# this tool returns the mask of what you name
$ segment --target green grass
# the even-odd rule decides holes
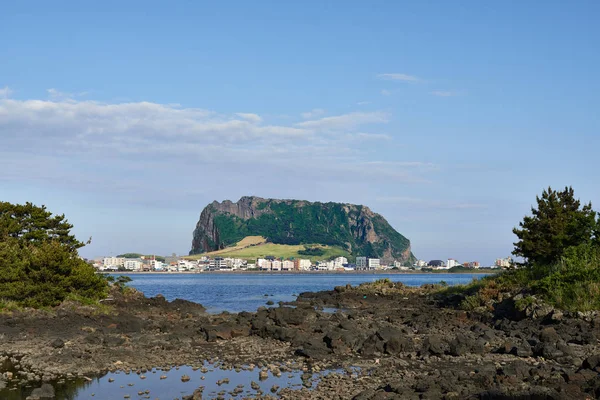
[[[318,246],[324,250],[323,255],[317,256],[308,256],[299,254],[298,251],[305,250],[305,245],[286,245],[267,243],[239,249],[240,248],[233,248],[229,251],[225,249],[215,252],[191,256],[185,258],[194,259],[198,259],[204,256],[215,257],[213,256],[238,258],[253,261],[259,258],[263,258],[266,256],[272,256],[285,259],[294,258],[310,259],[312,261],[326,260],[340,256],[350,257],[350,253],[342,248],[336,246],[306,245],[309,246]]]

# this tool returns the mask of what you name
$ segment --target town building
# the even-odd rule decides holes
[[[338,257],[333,260],[334,266],[334,268],[343,268],[345,264],[346,266],[348,263],[348,259],[345,257],[339,256],[341,257]]]
[[[455,267],[459,265],[457,261],[455,259],[449,258],[447,261],[446,265],[446,269],[449,269]]]
[[[473,261],[471,262],[467,262],[463,264],[466,268],[476,269],[480,268],[480,263],[477,261]]]
[[[409,268],[410,267],[403,265],[405,264],[399,261],[394,261],[393,267],[398,269],[401,270],[408,270]]]
[[[444,266],[445,265],[443,261],[441,260],[430,260],[427,265],[427,267],[428,267],[436,269],[442,269]]]
[[[311,261],[308,259],[295,259],[294,262],[294,269],[297,271],[307,271],[311,269],[311,265],[312,265]]]
[[[282,264],[282,269],[288,271],[294,270],[294,262],[289,260],[284,260]]]
[[[496,259],[495,263],[494,265],[499,268],[508,268],[511,266],[512,262],[512,258],[509,256],[510,257]]]
[[[227,263],[224,258],[220,257],[214,257],[216,258],[210,260],[209,263],[209,269],[212,270],[226,269],[227,267]]]
[[[370,270],[379,269],[381,268],[380,259],[378,258],[369,258],[368,261],[368,269]]]
[[[180,271],[191,271],[196,270],[198,266],[197,262],[190,261],[188,260],[181,259],[177,261],[177,270]]]
[[[143,269],[143,262],[142,260],[138,258],[139,259],[128,259],[124,260],[123,266],[126,270],[133,271],[139,271]]]
[[[121,257],[105,257],[103,260],[103,265],[104,269],[118,269],[118,268],[123,266],[125,261],[125,258]]]
[[[278,271],[282,269],[282,262],[278,260],[275,260],[271,262],[271,270],[276,270]]]
[[[366,270],[367,268],[367,257],[359,256],[360,257],[356,257],[356,270]]]

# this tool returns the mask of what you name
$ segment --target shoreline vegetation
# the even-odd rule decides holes
[[[268,302],[254,312],[209,314],[202,305],[179,299],[170,302],[160,295],[150,298],[127,285],[128,277],[95,274],[93,268],[78,258],[76,249],[84,245],[69,234],[71,227],[62,216],[53,217],[42,207],[0,204],[0,305],[0,398],[18,390],[26,396],[42,392],[56,397],[54,390],[70,390],[70,398],[76,395],[77,386],[63,387],[66,382],[86,381],[113,370],[137,377],[157,367],[169,369],[183,364],[200,369],[206,360],[216,360],[227,368],[256,370],[257,380],[291,371],[302,371],[302,388],[272,386],[270,396],[248,382],[250,397],[258,398],[375,400],[384,398],[429,399],[600,399],[600,222],[590,205],[576,200],[571,187],[557,192],[548,187],[537,200],[537,204],[514,231],[518,239],[513,254],[526,260],[514,269],[483,277],[466,285],[428,284],[413,288],[386,278],[354,286],[338,286],[328,291],[300,293],[294,302]],[[201,398],[205,387],[197,381],[181,399],[189,400]],[[339,371],[320,378],[316,385],[314,375],[327,369]],[[285,271],[274,274],[320,274],[332,272],[317,271],[303,272]],[[385,274],[410,274],[415,272],[385,270]],[[242,273],[269,274],[273,271],[246,271]],[[213,271],[208,273],[229,274],[238,272]]]

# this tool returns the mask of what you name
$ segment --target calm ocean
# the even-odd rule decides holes
[[[398,281],[411,286],[419,286],[423,284],[444,281],[450,285],[463,284],[485,276],[485,274],[444,274],[436,273],[414,274],[359,274],[355,273],[341,274],[263,274],[259,273],[181,274],[134,274],[128,275],[134,280],[128,284],[141,291],[147,296],[164,295],[169,301],[178,298],[192,301],[202,304],[208,312],[215,313],[223,311],[235,312],[246,311],[254,311],[261,306],[265,306],[268,299],[276,304],[280,301],[293,301],[300,292],[332,290],[335,286],[349,284],[354,286],[364,282],[370,282],[387,277],[394,282]]]

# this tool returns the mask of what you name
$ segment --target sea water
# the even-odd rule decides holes
[[[149,297],[161,294],[169,301],[178,298],[200,303],[211,313],[253,311],[271,301],[277,306],[279,301],[287,302],[295,300],[297,295],[303,292],[311,292],[331,290],[336,286],[350,284],[354,286],[366,282],[373,282],[379,279],[387,278],[394,282],[401,282],[409,286],[418,286],[445,282],[449,285],[464,284],[487,275],[479,273],[475,274],[463,273],[457,274],[445,273],[392,273],[388,274],[378,273],[341,273],[337,274],[319,273],[304,274],[266,273],[225,273],[205,273],[187,274],[163,273],[129,274],[133,281],[127,284],[139,290]]]

